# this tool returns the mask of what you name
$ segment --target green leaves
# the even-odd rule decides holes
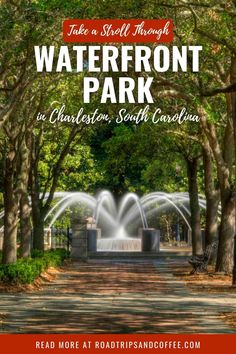
[[[39,275],[49,267],[53,267],[60,266],[62,262],[67,256],[66,250],[62,249],[57,249],[59,250],[44,252],[39,252],[33,251],[32,258],[26,259],[20,259],[14,264],[0,265],[0,280],[7,283],[20,284],[29,284],[33,282]]]

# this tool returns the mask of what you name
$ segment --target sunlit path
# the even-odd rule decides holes
[[[202,293],[198,294],[191,292],[181,280],[175,278],[172,274],[171,267],[175,264],[184,266],[186,259],[164,257],[158,260],[109,261],[101,260],[94,260],[87,263],[73,263],[61,271],[55,281],[44,286],[43,290],[34,293],[8,294],[1,294],[0,312],[5,313],[5,318],[1,328],[1,333],[138,333],[236,333],[220,320],[219,313],[225,311],[232,311],[236,304],[236,294],[218,295]]]

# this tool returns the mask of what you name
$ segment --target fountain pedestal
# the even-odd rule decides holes
[[[88,245],[88,252],[97,252],[97,239],[99,231],[100,230],[95,228],[93,229],[87,229]]]
[[[142,252],[160,252],[160,231],[152,228],[148,228],[150,229],[143,229],[142,232],[142,236],[141,241],[142,239],[141,246]]]
[[[79,259],[86,260],[88,256],[88,241],[87,228],[87,224],[86,220],[75,218],[73,218],[71,222],[72,235],[71,252],[71,258],[74,259]]]

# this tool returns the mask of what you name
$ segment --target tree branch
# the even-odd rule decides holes
[[[201,96],[205,97],[209,97],[214,96],[220,93],[227,93],[236,92],[236,82],[234,83],[224,87],[214,89],[210,91],[201,92]]]

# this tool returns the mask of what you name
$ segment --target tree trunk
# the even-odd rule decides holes
[[[234,157],[236,162],[236,92],[232,92],[231,95],[232,114],[233,125],[234,135],[234,152],[235,156]],[[234,54],[231,59],[231,64],[230,77],[230,81],[231,83],[235,83],[236,81],[236,57]],[[235,180],[236,178],[236,163],[235,165]]]
[[[203,106],[199,106],[198,109],[201,124],[211,147],[215,160],[217,168],[217,174],[220,186],[221,210],[221,221],[219,233],[219,242],[216,267],[216,271],[222,271],[220,272],[230,273],[232,269],[233,251],[233,242],[235,219],[234,221],[235,207],[235,192],[233,189],[231,177],[232,173],[232,155],[231,151],[233,150],[234,146],[232,123],[232,119],[227,122],[227,126],[225,129],[223,149],[217,137],[216,127],[211,123],[207,121],[207,114]]]
[[[206,247],[212,243],[212,242],[217,240],[218,236],[218,221],[217,223],[218,215],[219,199],[219,195],[218,191],[214,191],[216,192],[211,194],[206,193],[206,215],[205,236],[205,247]],[[215,265],[216,263],[217,256],[216,252],[213,252],[210,258],[209,263],[211,265]]]
[[[44,251],[44,214],[41,213],[39,204],[40,202],[38,199],[33,197],[33,194],[32,197],[32,210],[33,230],[33,249],[41,250]]]
[[[234,135],[232,123],[232,106],[231,97],[226,93],[226,98],[228,118],[227,123],[225,130],[223,142],[223,158],[222,165],[218,165],[218,176],[220,185],[221,203],[221,221],[219,233],[219,244],[217,256],[216,271],[223,272],[228,274],[232,272],[233,262],[233,243],[235,219],[235,201],[232,178],[233,166],[234,139]]]
[[[198,197],[197,171],[198,162],[197,159],[190,159],[186,158],[188,178],[188,184],[190,204],[190,209],[191,215],[190,219],[192,231],[192,251],[194,256],[199,255],[203,253],[202,244],[201,226],[200,221],[200,209]]]
[[[20,256],[24,258],[28,257],[30,255],[31,245],[31,221],[30,223],[31,209],[29,203],[28,192],[28,188],[30,165],[30,152],[27,143],[29,143],[29,136],[26,131],[22,140],[20,148],[20,155],[19,166],[20,176],[18,184],[19,184],[18,189],[21,197],[20,204],[20,223],[21,237],[20,252]]]
[[[20,252],[20,256],[24,258],[26,258],[30,256],[31,246],[31,224],[30,220],[31,210],[27,193],[26,193],[21,197],[20,206],[20,223],[21,237]]]
[[[44,221],[41,217],[35,225],[34,224],[33,233],[33,248],[39,250],[44,251]]]
[[[235,172],[234,170],[235,176],[234,174],[235,186],[236,184],[236,92],[232,92],[231,94],[232,112],[233,127],[234,133],[234,156]],[[234,54],[231,59],[231,66],[230,79],[231,83],[235,83],[236,81],[236,57]],[[236,237],[236,195],[235,198],[235,227],[234,234]],[[236,193],[236,187],[234,187],[234,193]],[[236,245],[233,246],[236,247]]]
[[[38,175],[39,153],[38,154],[39,145],[39,141],[35,142],[35,138],[32,134],[31,139],[31,157],[30,176],[29,183],[30,181],[31,199],[32,212],[33,232],[33,249],[44,251],[44,214],[41,213],[42,207],[42,201],[40,198],[39,186]]]
[[[232,272],[233,262],[233,244],[235,224],[235,200],[234,195],[230,192],[225,192],[221,198],[221,205],[222,209],[221,214],[221,219],[219,239],[219,244],[217,257],[216,270],[218,272],[223,272],[229,274]]]
[[[219,202],[220,195],[219,190],[215,189],[214,184],[213,169],[213,165],[210,147],[206,141],[203,147],[204,178],[205,189],[206,203],[206,214],[205,237],[205,246],[207,246],[213,242],[217,237],[217,233],[218,227],[217,218]]]
[[[4,187],[4,231],[3,248],[2,263],[4,264],[15,263],[17,259],[17,234],[18,212],[18,199],[15,193],[13,188],[14,170],[14,164],[11,158],[7,155],[5,162]]]
[[[220,229],[220,233],[218,253],[217,258],[216,271],[221,271],[227,273],[231,273],[233,266],[233,245],[236,223],[235,217],[236,215],[236,196],[235,185],[231,182],[231,178],[228,183],[221,183],[221,200],[222,212]],[[232,92],[228,100],[227,99],[228,107],[228,113],[231,118],[229,121],[230,127],[233,131],[233,138],[230,142],[228,138],[225,145],[228,146],[234,147],[234,157],[236,160],[236,93]],[[230,80],[231,83],[234,83],[236,78],[236,56],[232,55],[231,59]],[[229,168],[230,174],[229,172],[230,178],[232,170],[231,172],[232,161]],[[233,122],[233,130],[231,125]],[[236,170],[235,172],[235,178],[236,176]]]
[[[206,196],[206,216],[205,237],[205,246],[207,246],[217,239],[218,229],[217,216],[218,212],[219,200],[218,192],[217,194],[213,194],[212,196]]]

